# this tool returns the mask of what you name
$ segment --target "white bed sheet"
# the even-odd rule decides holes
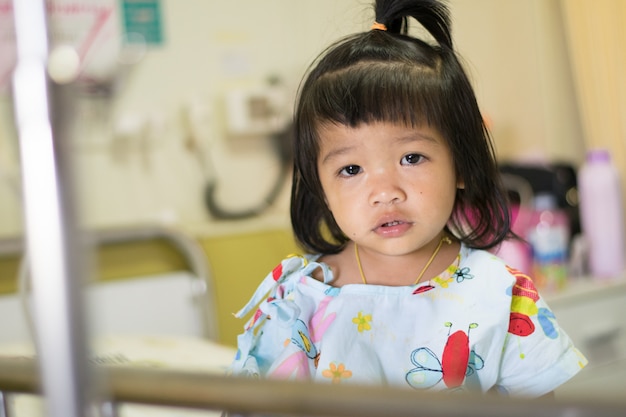
[[[223,374],[234,357],[235,349],[206,340],[192,337],[140,335],[124,335],[122,336],[107,336],[96,339],[93,343],[91,360],[103,366],[110,364],[129,366],[146,367]],[[126,403],[119,406],[119,417],[208,417],[219,416],[222,412],[180,408],[152,406]],[[13,417],[44,417],[44,404],[40,396],[27,394],[8,395],[9,415]],[[17,358],[34,357],[36,349],[30,344],[14,343],[12,344],[0,344],[0,356]]]

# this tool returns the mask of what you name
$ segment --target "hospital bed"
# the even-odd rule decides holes
[[[115,366],[131,369],[148,369],[215,374],[222,374],[234,356],[234,348],[217,344],[217,317],[214,287],[208,262],[200,244],[196,240],[176,229],[155,225],[136,226],[93,231],[85,233],[86,245],[93,247],[93,263],[96,276],[85,284],[83,293],[88,320],[87,325],[90,338],[90,362],[97,367],[109,368]],[[0,360],[34,361],[36,353],[31,323],[32,309],[28,285],[28,269],[24,257],[22,240],[18,238],[0,239],[0,260],[14,258],[15,281],[19,282],[14,291],[0,295]],[[5,390],[0,402],[0,417],[35,417],[41,415],[43,409],[40,397],[33,395],[17,395]],[[119,416],[153,417],[163,415],[161,410],[153,406],[121,404],[117,407]],[[215,413],[191,414],[186,410],[174,412],[168,410],[168,415],[215,415]],[[123,271],[132,272],[132,276],[120,276]],[[101,263],[115,264],[107,267]]]

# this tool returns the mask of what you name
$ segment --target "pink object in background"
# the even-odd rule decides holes
[[[526,206],[515,205],[511,205],[511,213],[512,231],[521,239],[509,239],[501,243],[499,247],[494,250],[494,253],[505,261],[510,266],[528,275],[532,274],[532,253],[530,245],[525,241],[526,237],[526,231],[530,220],[531,212]]]
[[[530,246],[522,240],[510,239],[501,243],[501,245],[494,251],[496,255],[504,260],[509,266],[522,272],[527,275],[530,275],[532,270],[532,254]]]
[[[616,169],[612,164],[609,151],[599,149],[587,152],[586,161],[579,173],[578,180],[579,202],[581,218],[581,226],[588,248],[589,271],[594,279],[618,278],[624,271],[625,242],[624,233],[624,213],[622,207],[622,199],[619,175]]]

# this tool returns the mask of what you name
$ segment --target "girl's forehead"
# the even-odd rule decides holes
[[[364,122],[354,126],[338,123],[324,123],[319,125],[317,129],[317,134],[320,145],[329,144],[344,139],[357,141],[370,135],[374,135],[382,139],[392,139],[401,142],[409,142],[421,140],[446,143],[444,136],[440,130],[433,126],[425,123],[415,126],[411,126],[401,122],[394,122],[376,121],[374,122]]]

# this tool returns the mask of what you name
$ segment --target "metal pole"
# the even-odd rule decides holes
[[[48,40],[45,0],[13,0],[17,58],[13,79],[13,98],[21,161],[26,247],[29,256],[32,281],[37,349],[47,416],[56,417],[78,417],[86,414],[87,408],[88,377],[84,331],[84,315],[79,294],[80,266],[75,260],[85,259],[80,252],[81,246],[76,244],[77,232],[72,214],[71,182],[67,180],[68,160],[58,136],[68,111],[64,87],[54,86],[49,80],[47,72]]]
[[[0,417],[9,417],[8,410],[8,399],[6,395],[3,391],[0,391]]]

